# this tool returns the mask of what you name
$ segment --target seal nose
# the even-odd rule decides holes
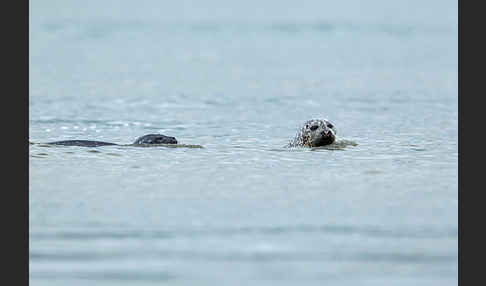
[[[330,136],[331,134],[330,130],[325,130],[321,133],[326,136]]]

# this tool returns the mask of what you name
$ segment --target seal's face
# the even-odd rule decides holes
[[[300,132],[303,147],[304,146],[313,147],[317,147],[331,144],[335,141],[336,137],[336,130],[333,124],[327,120],[313,119],[315,120],[310,120],[305,123]]]

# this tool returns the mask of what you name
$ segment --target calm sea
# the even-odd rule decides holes
[[[29,141],[38,142],[73,139],[88,139],[128,144],[144,134],[159,133],[176,137],[180,143],[203,145],[204,149],[151,147],[107,146],[98,148],[29,146],[29,285],[423,285],[457,285],[458,275],[458,38],[456,1],[234,1],[153,1],[30,1],[29,32]],[[349,140],[358,145],[332,149],[284,148],[306,119],[327,118],[337,127],[338,140]]]

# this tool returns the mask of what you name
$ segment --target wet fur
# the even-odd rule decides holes
[[[313,119],[304,123],[303,127],[299,129],[299,130],[295,137],[286,147],[318,147],[327,145],[332,144],[335,140],[336,129],[333,124],[329,121],[325,119]],[[317,126],[317,129],[311,130],[311,126]],[[327,132],[328,135],[324,135],[323,132]]]

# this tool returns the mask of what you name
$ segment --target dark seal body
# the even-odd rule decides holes
[[[134,143],[129,145],[135,146],[138,145],[163,144],[176,144],[178,143],[175,137],[168,136],[160,134],[150,134],[137,138]],[[105,146],[110,145],[121,145],[119,144],[107,142],[86,140],[66,140],[62,141],[58,141],[46,143],[47,144],[70,146],[93,147]]]
[[[60,145],[69,146],[75,146],[92,147],[96,147],[110,145],[118,145],[118,144],[106,142],[99,141],[81,140],[66,140],[64,141],[60,141],[45,143],[48,144]]]

